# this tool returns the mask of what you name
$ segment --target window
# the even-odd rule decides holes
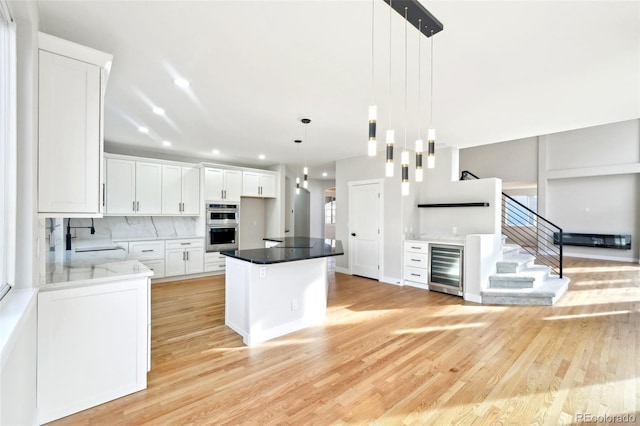
[[[522,206],[526,207],[534,212],[537,212],[537,196],[516,195],[518,196],[511,196],[516,202],[506,197],[506,205],[505,218],[507,226],[536,226],[537,223],[536,216]]]
[[[325,196],[325,224],[336,224],[335,219],[336,207],[335,196]]]
[[[16,172],[16,60],[15,25],[12,21],[6,2],[2,1],[0,5],[0,111],[3,111],[0,115],[0,300],[7,293],[14,282],[15,274],[15,264]]]

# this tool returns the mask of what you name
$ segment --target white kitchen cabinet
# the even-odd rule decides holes
[[[204,239],[196,238],[198,239],[185,239],[167,240],[165,246],[165,276],[173,276],[200,273],[204,271]]]
[[[153,278],[163,278],[165,275],[165,244],[164,240],[156,240],[152,241],[135,241],[129,242],[129,253],[132,259],[138,260],[154,272]]]
[[[408,240],[404,242],[404,281],[406,285],[427,289],[428,289],[428,243],[421,241],[410,241]]]
[[[162,214],[181,215],[200,215],[200,170],[196,167],[190,167],[167,164],[162,164]]]
[[[244,171],[242,179],[243,183],[243,188],[242,195],[244,196],[251,197],[276,198],[276,177],[274,173],[248,171]]]
[[[106,158],[106,213],[117,215],[147,215],[162,214],[162,187],[161,183],[162,175],[162,166],[158,163],[143,162],[118,158]]]
[[[204,272],[209,272],[224,271],[226,263],[226,256],[221,255],[220,252],[206,252],[204,260]]]
[[[40,291],[38,295],[37,376],[37,390],[38,424],[42,424],[146,388],[149,354],[149,286],[147,277],[116,279],[112,282]]]
[[[239,202],[242,194],[242,183],[243,175],[240,170],[232,170],[213,168],[205,168],[205,201],[228,201]]]
[[[50,216],[80,217],[85,216],[100,216],[103,212],[103,104],[107,77],[106,66],[112,59],[112,55],[57,38],[40,32],[39,37],[38,72],[38,212]]]

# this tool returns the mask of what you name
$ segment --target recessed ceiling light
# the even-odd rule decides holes
[[[141,126],[138,129],[139,132],[144,133],[149,133],[149,129],[145,127]]]
[[[215,156],[216,155],[220,154],[220,151],[217,149],[213,149],[212,152]]]
[[[267,157],[263,154],[261,154],[257,157],[261,160],[263,160]]]
[[[189,87],[190,85],[189,81],[186,80],[181,78],[176,78],[172,81],[178,86],[184,88]]]
[[[170,146],[171,146],[171,142],[167,140],[166,140],[162,142],[163,145],[167,147]]]
[[[327,177],[328,176],[327,172],[323,172],[322,175],[323,177]]]
[[[158,107],[154,107],[152,110],[155,114],[159,115],[163,115],[165,114],[165,110],[162,108]]]

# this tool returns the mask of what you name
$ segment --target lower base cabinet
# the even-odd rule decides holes
[[[210,272],[225,271],[226,261],[226,257],[220,254],[220,252],[206,252],[205,257],[204,272]]]
[[[103,284],[41,291],[38,295],[37,406],[40,425],[146,388],[149,354],[149,278],[143,277],[118,280]]]
[[[204,240],[199,238],[197,239],[187,239],[167,240],[165,250],[165,277],[200,273],[204,272]]]

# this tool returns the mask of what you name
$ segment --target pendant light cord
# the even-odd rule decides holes
[[[374,80],[375,58],[374,45],[375,23],[375,17],[374,13],[375,7],[375,0],[372,0],[371,3],[372,7],[372,11],[371,16],[372,14],[371,29],[371,59],[372,63],[371,76],[371,104],[374,105]]]
[[[305,149],[304,148],[305,165],[304,167],[306,168],[307,166],[307,150]],[[304,140],[306,143],[307,139],[307,125],[305,122],[305,138]]]
[[[408,118],[407,117],[408,110],[407,103],[407,78],[408,74],[407,59],[407,22],[408,24],[407,15],[408,8],[405,6],[405,59],[404,63],[405,79],[404,95],[405,111],[404,135],[404,139],[405,151],[407,148],[407,122]]]
[[[393,0],[390,0],[389,5],[390,5],[389,12],[389,98],[388,115],[388,119],[389,123],[388,124],[389,128],[391,128],[391,104],[392,98],[391,94],[392,90],[391,91],[392,83],[391,77],[392,69],[392,59],[391,55],[392,47],[391,49],[392,43],[392,27],[391,29],[392,21],[392,4]]]
[[[422,64],[421,59],[421,38],[422,34],[421,23],[421,19],[419,19],[418,45],[419,49],[419,63],[418,70],[419,68],[418,77],[419,84],[418,93],[418,116],[420,117],[422,116],[421,105],[421,68]],[[421,125],[419,125],[418,132],[418,139],[421,139]]]
[[[431,35],[430,39],[431,45],[431,54],[430,87],[430,125],[433,126],[433,95],[434,97],[433,88],[433,58],[434,54],[433,41],[433,30],[431,30]]]

